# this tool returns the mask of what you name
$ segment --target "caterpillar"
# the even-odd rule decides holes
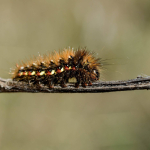
[[[99,80],[100,76],[101,65],[100,60],[99,58],[95,58],[93,53],[91,53],[84,48],[79,49],[75,50],[72,48],[66,48],[59,52],[55,51],[51,54],[47,54],[42,56],[40,55],[31,60],[27,62],[22,62],[20,65],[16,64],[16,68],[14,70],[12,78],[15,81],[21,82],[21,81],[29,83],[37,86],[40,87],[40,85],[48,86],[51,90],[52,87],[53,89],[55,85],[59,85],[62,87],[67,87],[66,83],[68,83],[70,78],[76,78],[76,80],[75,87],[78,88],[80,84],[84,87],[92,85],[92,82]]]

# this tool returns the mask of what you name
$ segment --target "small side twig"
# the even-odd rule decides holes
[[[142,90],[146,89],[149,90],[150,88],[150,77],[136,77],[138,78],[124,81],[109,81],[103,82],[99,81],[94,83],[93,84],[92,86],[88,86],[85,88],[81,87],[77,88],[74,87],[74,83],[69,83],[66,88],[63,88],[59,86],[54,86],[54,88],[53,89],[49,89],[49,88],[45,86],[38,87],[31,85],[26,84],[28,83],[21,82],[17,82],[13,81],[10,79],[4,79],[0,78],[0,93],[20,92],[35,93],[101,93],[108,92],[123,91],[138,90]]]

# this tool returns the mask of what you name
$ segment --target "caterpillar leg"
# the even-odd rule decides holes
[[[37,89],[41,89],[42,87],[40,83],[40,81],[37,81],[34,83]]]
[[[82,78],[82,82],[81,83],[82,87],[86,88],[87,84],[87,79],[86,75],[83,75]]]
[[[76,77],[77,82],[75,83],[75,87],[78,88],[79,88],[79,85],[81,81],[79,76],[77,79]]]
[[[86,88],[87,84],[88,83],[83,82],[81,83],[82,87]]]
[[[83,69],[81,73],[82,77],[82,82],[81,83],[82,87],[86,88],[88,81],[87,83],[88,79],[88,76],[86,71],[84,70]]]
[[[63,80],[60,85],[63,89],[64,88],[68,86],[66,85],[64,80]]]
[[[90,81],[89,80],[88,86],[92,86],[92,82]]]
[[[55,87],[52,85],[54,85],[52,80],[48,80],[48,87],[51,89]]]

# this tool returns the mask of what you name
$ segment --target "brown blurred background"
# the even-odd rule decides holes
[[[0,0],[0,77],[9,78],[9,69],[14,67],[17,62],[27,59],[34,55],[43,54],[49,51],[58,50],[68,46],[76,48],[86,46],[88,50],[96,52],[98,57],[105,59],[109,59],[108,63],[113,65],[104,66],[106,68],[102,73],[101,80],[123,80],[135,78],[139,75],[150,75],[150,71],[149,67],[150,61],[150,1],[146,0],[89,0],[34,0],[27,1],[23,0]],[[24,93],[4,94],[0,94],[0,150],[150,150],[150,91],[139,91],[119,92],[100,94],[30,94]]]

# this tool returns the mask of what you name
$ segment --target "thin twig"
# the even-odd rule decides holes
[[[138,90],[142,90],[146,89],[149,90],[150,88],[150,78],[149,76],[147,77],[138,77],[135,79],[128,80],[124,81],[109,81],[103,82],[99,81],[92,84],[94,85],[90,86],[85,87],[87,88],[82,87],[76,88],[74,87],[74,83],[69,83],[66,88],[63,88],[59,86],[54,86],[54,88],[53,89],[49,89],[49,88],[45,86],[38,87],[31,85],[26,84],[28,83],[21,82],[17,82],[13,81],[10,79],[4,79],[0,78],[0,93],[18,92],[37,93],[102,93],[106,92],[123,91]]]

